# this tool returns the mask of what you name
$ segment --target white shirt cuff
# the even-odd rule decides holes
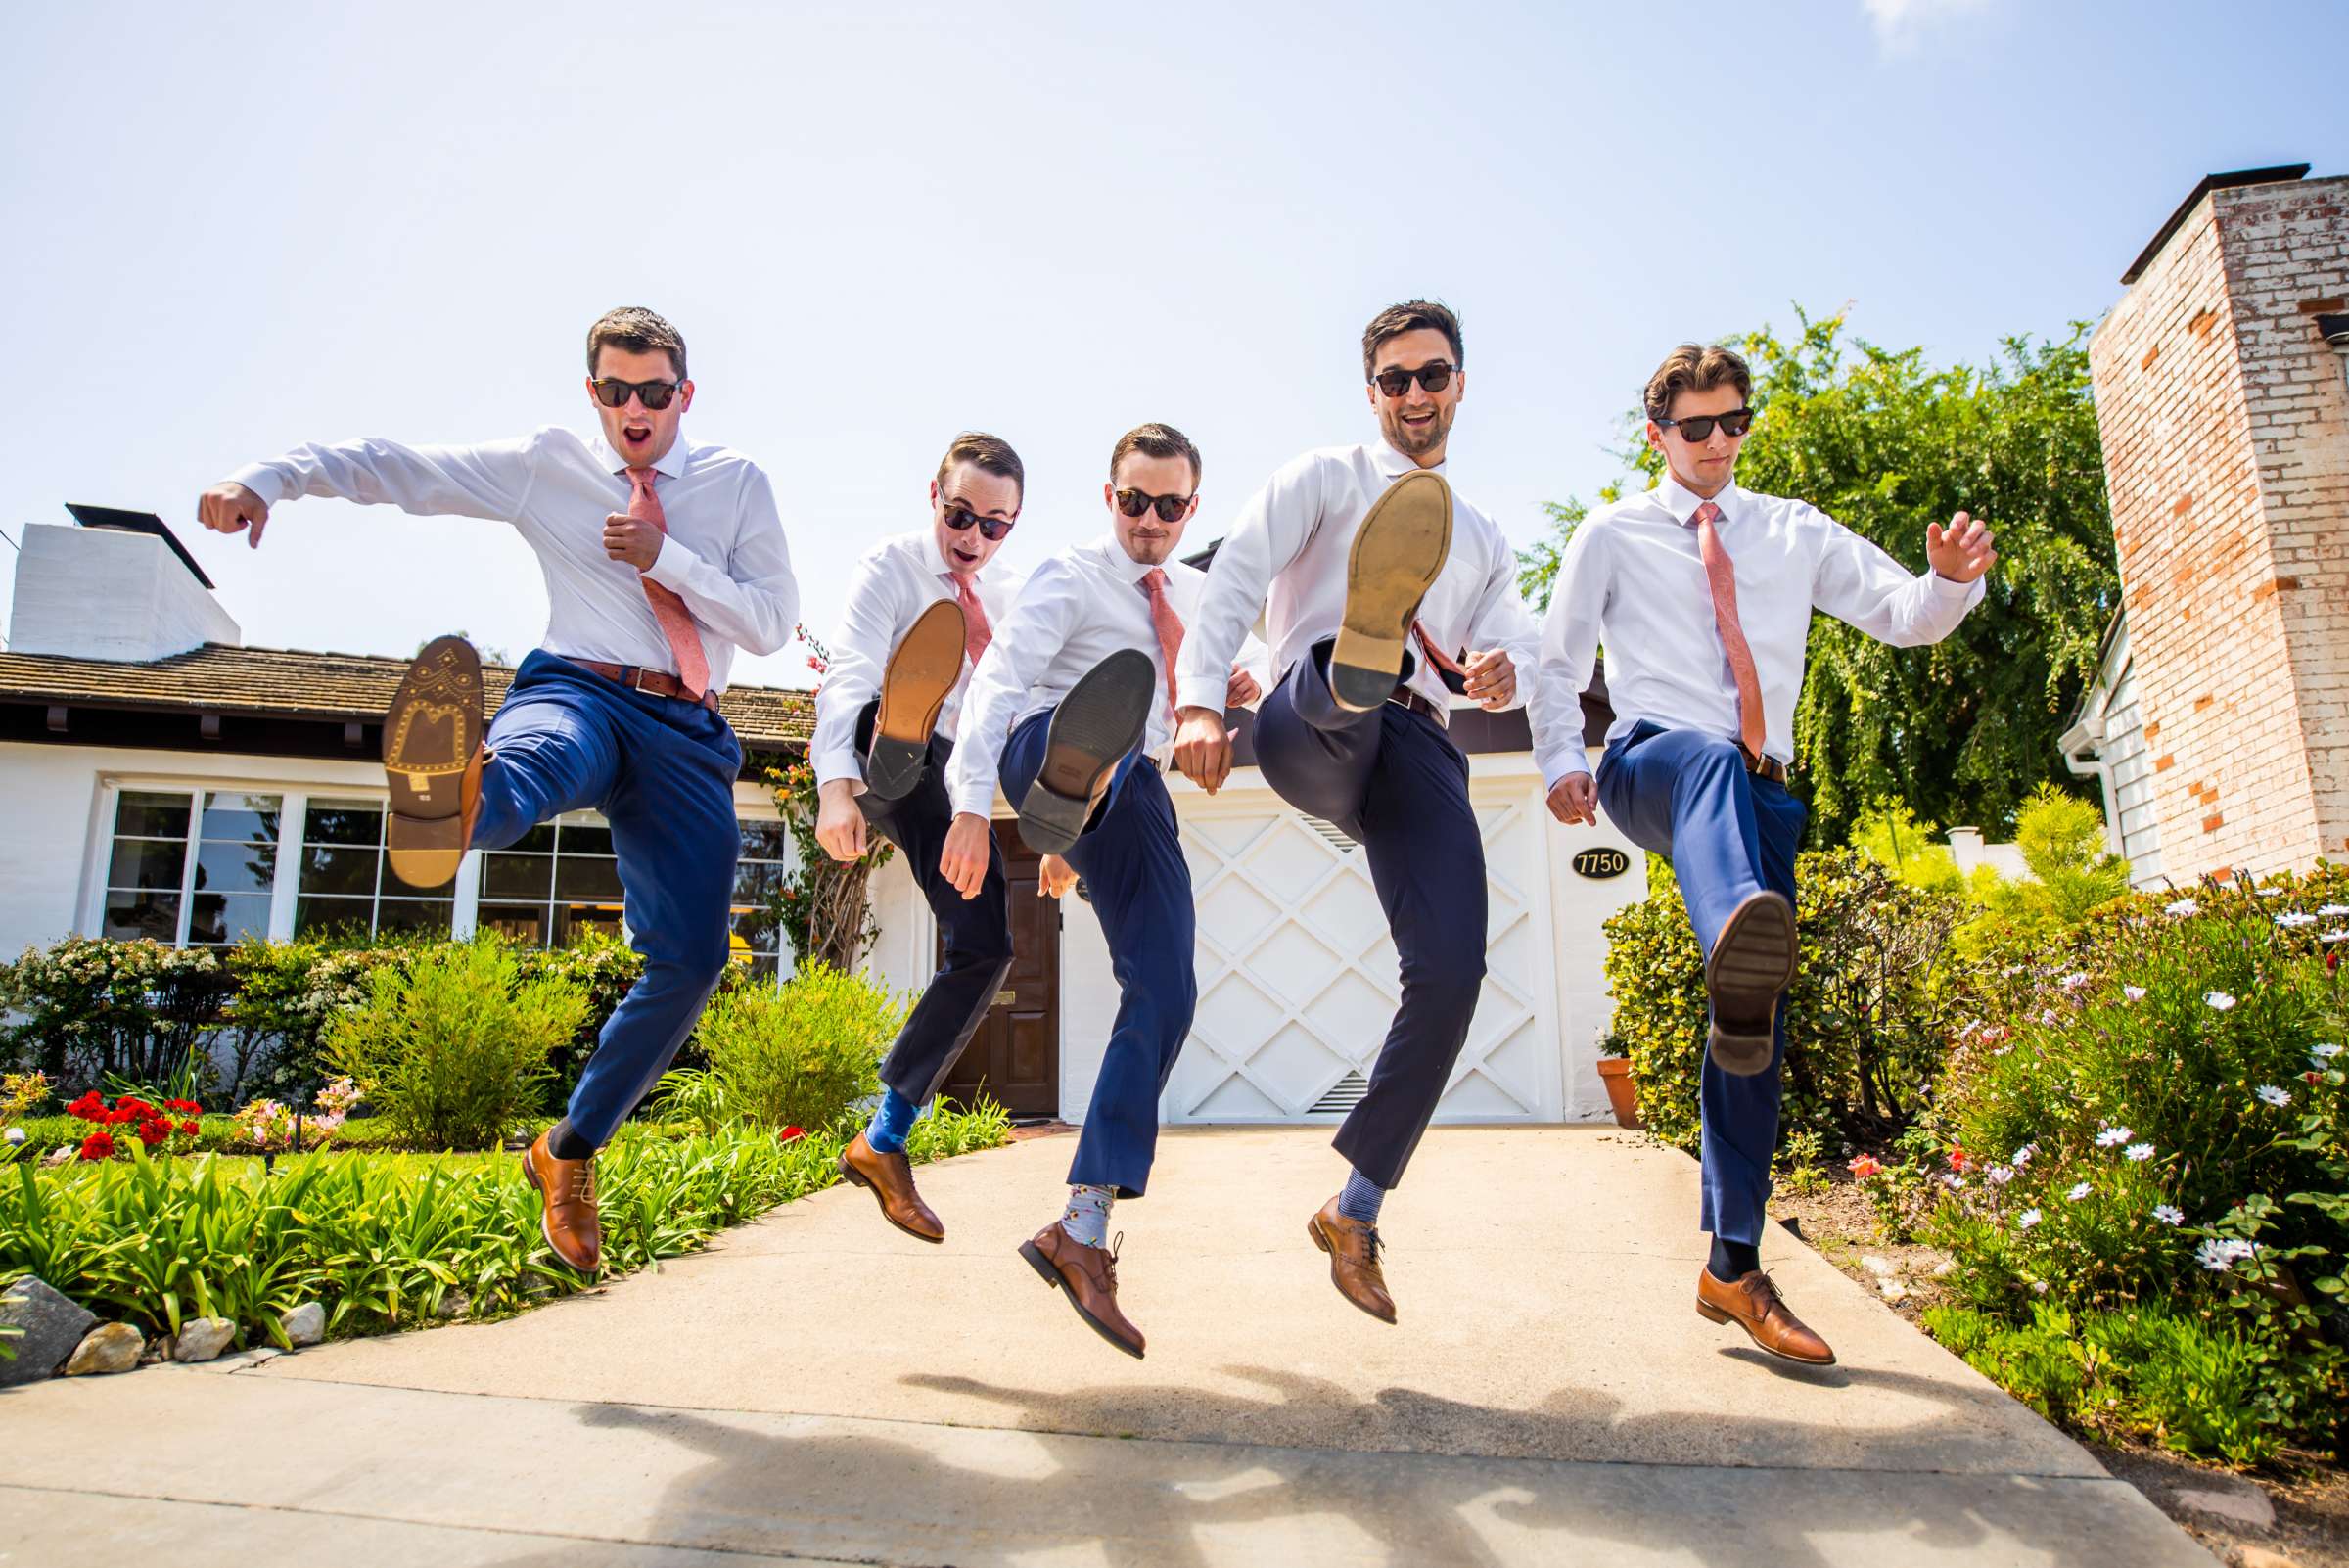
[[[690,549],[680,543],[672,536],[665,536],[654,563],[643,575],[663,586],[681,592],[689,572],[699,559]]]
[[[994,792],[990,784],[979,783],[954,791],[951,806],[956,814],[971,814],[986,818],[991,815]]]
[[[852,744],[824,748],[810,757],[818,787],[838,779],[847,778],[862,783],[862,774],[856,751]]]
[[[1969,602],[1984,583],[1985,578],[1977,578],[1969,582],[1959,582],[1942,576],[1938,571],[1928,568],[1927,576],[1935,595],[1946,602]]]
[[[1590,773],[1594,771],[1589,763],[1587,753],[1582,747],[1560,750],[1543,761],[1545,791],[1552,789],[1563,779],[1577,773]]]
[[[1196,676],[1185,677],[1178,673],[1176,687],[1178,708],[1189,707],[1207,708],[1220,715],[1225,712],[1224,700],[1229,690],[1228,677],[1221,683],[1214,683]]]
[[[228,476],[229,481],[243,485],[257,495],[264,505],[273,507],[284,498],[285,488],[283,481],[275,469],[265,464],[256,463],[244,466]]]

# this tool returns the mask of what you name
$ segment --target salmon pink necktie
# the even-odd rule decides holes
[[[1415,618],[1412,626],[1413,633],[1430,662],[1440,669],[1460,677],[1465,681],[1465,671],[1462,666],[1437,646],[1429,635],[1422,622]]]
[[[706,654],[690,612],[677,593],[646,576],[640,576],[642,586],[675,660],[677,674],[686,700],[699,701],[708,689],[709,673]],[[654,470],[632,467],[626,470],[631,485],[627,516],[652,525],[667,536],[666,515],[653,487]]]
[[[975,668],[991,640],[991,630],[982,603],[976,593],[974,579],[965,574],[949,572],[948,576],[964,614],[966,640],[966,651],[970,664]]]
[[[1739,741],[1752,759],[1762,758],[1767,731],[1757,670],[1739,621],[1733,565],[1721,542],[1715,524],[1722,514],[1712,501],[1704,501],[1695,509],[1690,521],[1696,531],[1700,558],[1708,578],[1718,629],[1738,693]]]
[[[1166,689],[1171,712],[1177,708],[1175,674],[1176,657],[1184,635],[1184,625],[1169,601],[1166,592],[1166,575],[1162,569],[1152,568],[1141,579],[1141,585],[1149,597],[1151,621],[1160,646]]]

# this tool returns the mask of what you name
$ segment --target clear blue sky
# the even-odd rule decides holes
[[[1029,463],[1029,504],[1006,557],[1023,566],[1103,528],[1098,487],[1113,438],[1146,418],[1178,424],[1205,449],[1204,544],[1273,467],[1303,448],[1367,437],[1356,340],[1376,307],[1425,293],[1463,312],[1470,392],[1453,438],[1454,482],[1525,544],[1543,531],[1541,504],[1614,478],[1619,416],[1666,346],[1850,304],[1855,332],[1950,361],[2104,311],[2127,262],[2201,173],[2280,161],[2349,172],[2338,72],[2349,14],[2328,6],[2047,5],[2025,0],[1823,0],[1784,6],[1009,6],[255,4],[232,8],[77,4],[17,12],[0,76],[13,460],[0,469],[0,527],[60,520],[69,499],[158,510],[189,539],[253,644],[399,654],[456,627],[519,656],[544,624],[538,575],[510,530],[309,500],[282,508],[258,553],[194,528],[194,496],[239,462],[311,438],[480,439],[589,417],[579,386],[582,329],[610,304],[650,303],[686,333],[701,392],[687,430],[750,452],[773,472],[813,627],[830,624],[848,566],[870,539],[922,522],[925,483],[947,437],[969,425],[1010,438]],[[738,680],[806,683],[789,654],[738,666]]]

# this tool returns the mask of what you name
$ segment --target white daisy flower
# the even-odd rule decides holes
[[[2042,1213],[2040,1209],[2034,1207],[2024,1211],[2018,1218],[2017,1222],[2019,1228],[2028,1229],[2039,1223],[2042,1218]]]
[[[2317,923],[2317,916],[2299,911],[2290,911],[2275,917],[2275,923],[2280,927],[2286,929],[2296,929]]]
[[[2142,1162],[2152,1157],[2155,1148],[2148,1142],[2142,1141],[2133,1144],[2124,1150],[2125,1158],[2133,1162]]]
[[[2205,993],[2204,1000],[2207,1006],[2215,1010],[2223,1012],[2231,1009],[2236,1005],[2236,998],[2230,994],[2215,990]]]
[[[2174,1206],[2167,1204],[2155,1206],[2152,1216],[2163,1224],[2175,1227],[2183,1222],[2184,1217],[2183,1212]]]
[[[2321,906],[2317,912],[2322,917],[2349,916],[2349,906],[2337,903],[2327,903]]]
[[[2141,1000],[2147,994],[2147,989],[2133,985],[2128,985],[2123,988],[2124,994],[2129,1001],[2134,1002]]]
[[[2096,1137],[2095,1142],[2098,1147],[2109,1147],[2129,1141],[2134,1135],[2133,1130],[2126,1127],[2105,1126]]]
[[[2291,1094],[2277,1085],[2262,1085],[2256,1090],[2258,1098],[2272,1106],[2280,1108],[2291,1104]]]
[[[1945,1173],[1941,1178],[1945,1185],[1952,1190],[1961,1190],[1966,1184],[1964,1178],[1954,1174]]]
[[[2048,1294],[2049,1286],[2044,1280],[2033,1280],[2031,1283],[2033,1292],[2038,1295]]]
[[[2199,903],[2191,898],[2182,898],[2165,906],[2165,912],[2172,916],[2181,917],[2193,915],[2199,911]]]
[[[2090,984],[2090,976],[2084,972],[2074,972],[2064,976],[2060,982],[2062,989],[2068,992],[2075,992]]]
[[[2014,1172],[2010,1167],[1998,1166],[1990,1169],[1986,1174],[1988,1180],[1995,1185],[2003,1186],[2011,1181]]]
[[[2036,1143],[2026,1143],[2017,1149],[2011,1157],[2011,1164],[2018,1169],[2027,1166],[2036,1150]]]
[[[2262,887],[2255,890],[2258,897],[2271,898],[2281,896],[2286,890],[2280,886],[2272,886]]]
[[[2069,1201],[2078,1201],[2088,1196],[2092,1189],[2091,1182],[2081,1181],[2073,1186],[2066,1195]]]
[[[2336,944],[2349,940],[2349,928],[2340,928],[2321,934],[2321,941],[2327,944]]]
[[[2326,1062],[2340,1055],[2344,1047],[2337,1043],[2321,1043],[2312,1047],[2312,1059],[2321,1067]]]

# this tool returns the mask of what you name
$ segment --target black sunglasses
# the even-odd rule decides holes
[[[1128,518],[1139,518],[1146,510],[1154,507],[1160,520],[1169,523],[1180,521],[1194,498],[1190,496],[1154,495],[1135,489],[1127,488],[1115,490],[1115,501],[1120,511]]]
[[[1717,423],[1725,434],[1732,438],[1743,438],[1750,429],[1755,415],[1750,408],[1740,408],[1716,416],[1691,416],[1681,420],[1658,419],[1655,423],[1666,428],[1678,428],[1684,439],[1694,443],[1709,439]]]
[[[1392,369],[1381,372],[1372,378],[1384,394],[1392,398],[1405,395],[1412,380],[1416,379],[1422,389],[1431,392],[1441,392],[1449,386],[1455,367],[1448,361],[1432,361],[1413,370]]]
[[[954,531],[962,531],[976,526],[983,537],[990,541],[998,541],[1007,535],[1014,526],[1013,522],[983,517],[958,504],[945,506],[943,514],[945,525]]]
[[[592,381],[592,389],[603,406],[615,409],[624,407],[632,392],[647,410],[658,411],[666,409],[681,387],[681,382],[653,381],[633,382],[611,378]]]

